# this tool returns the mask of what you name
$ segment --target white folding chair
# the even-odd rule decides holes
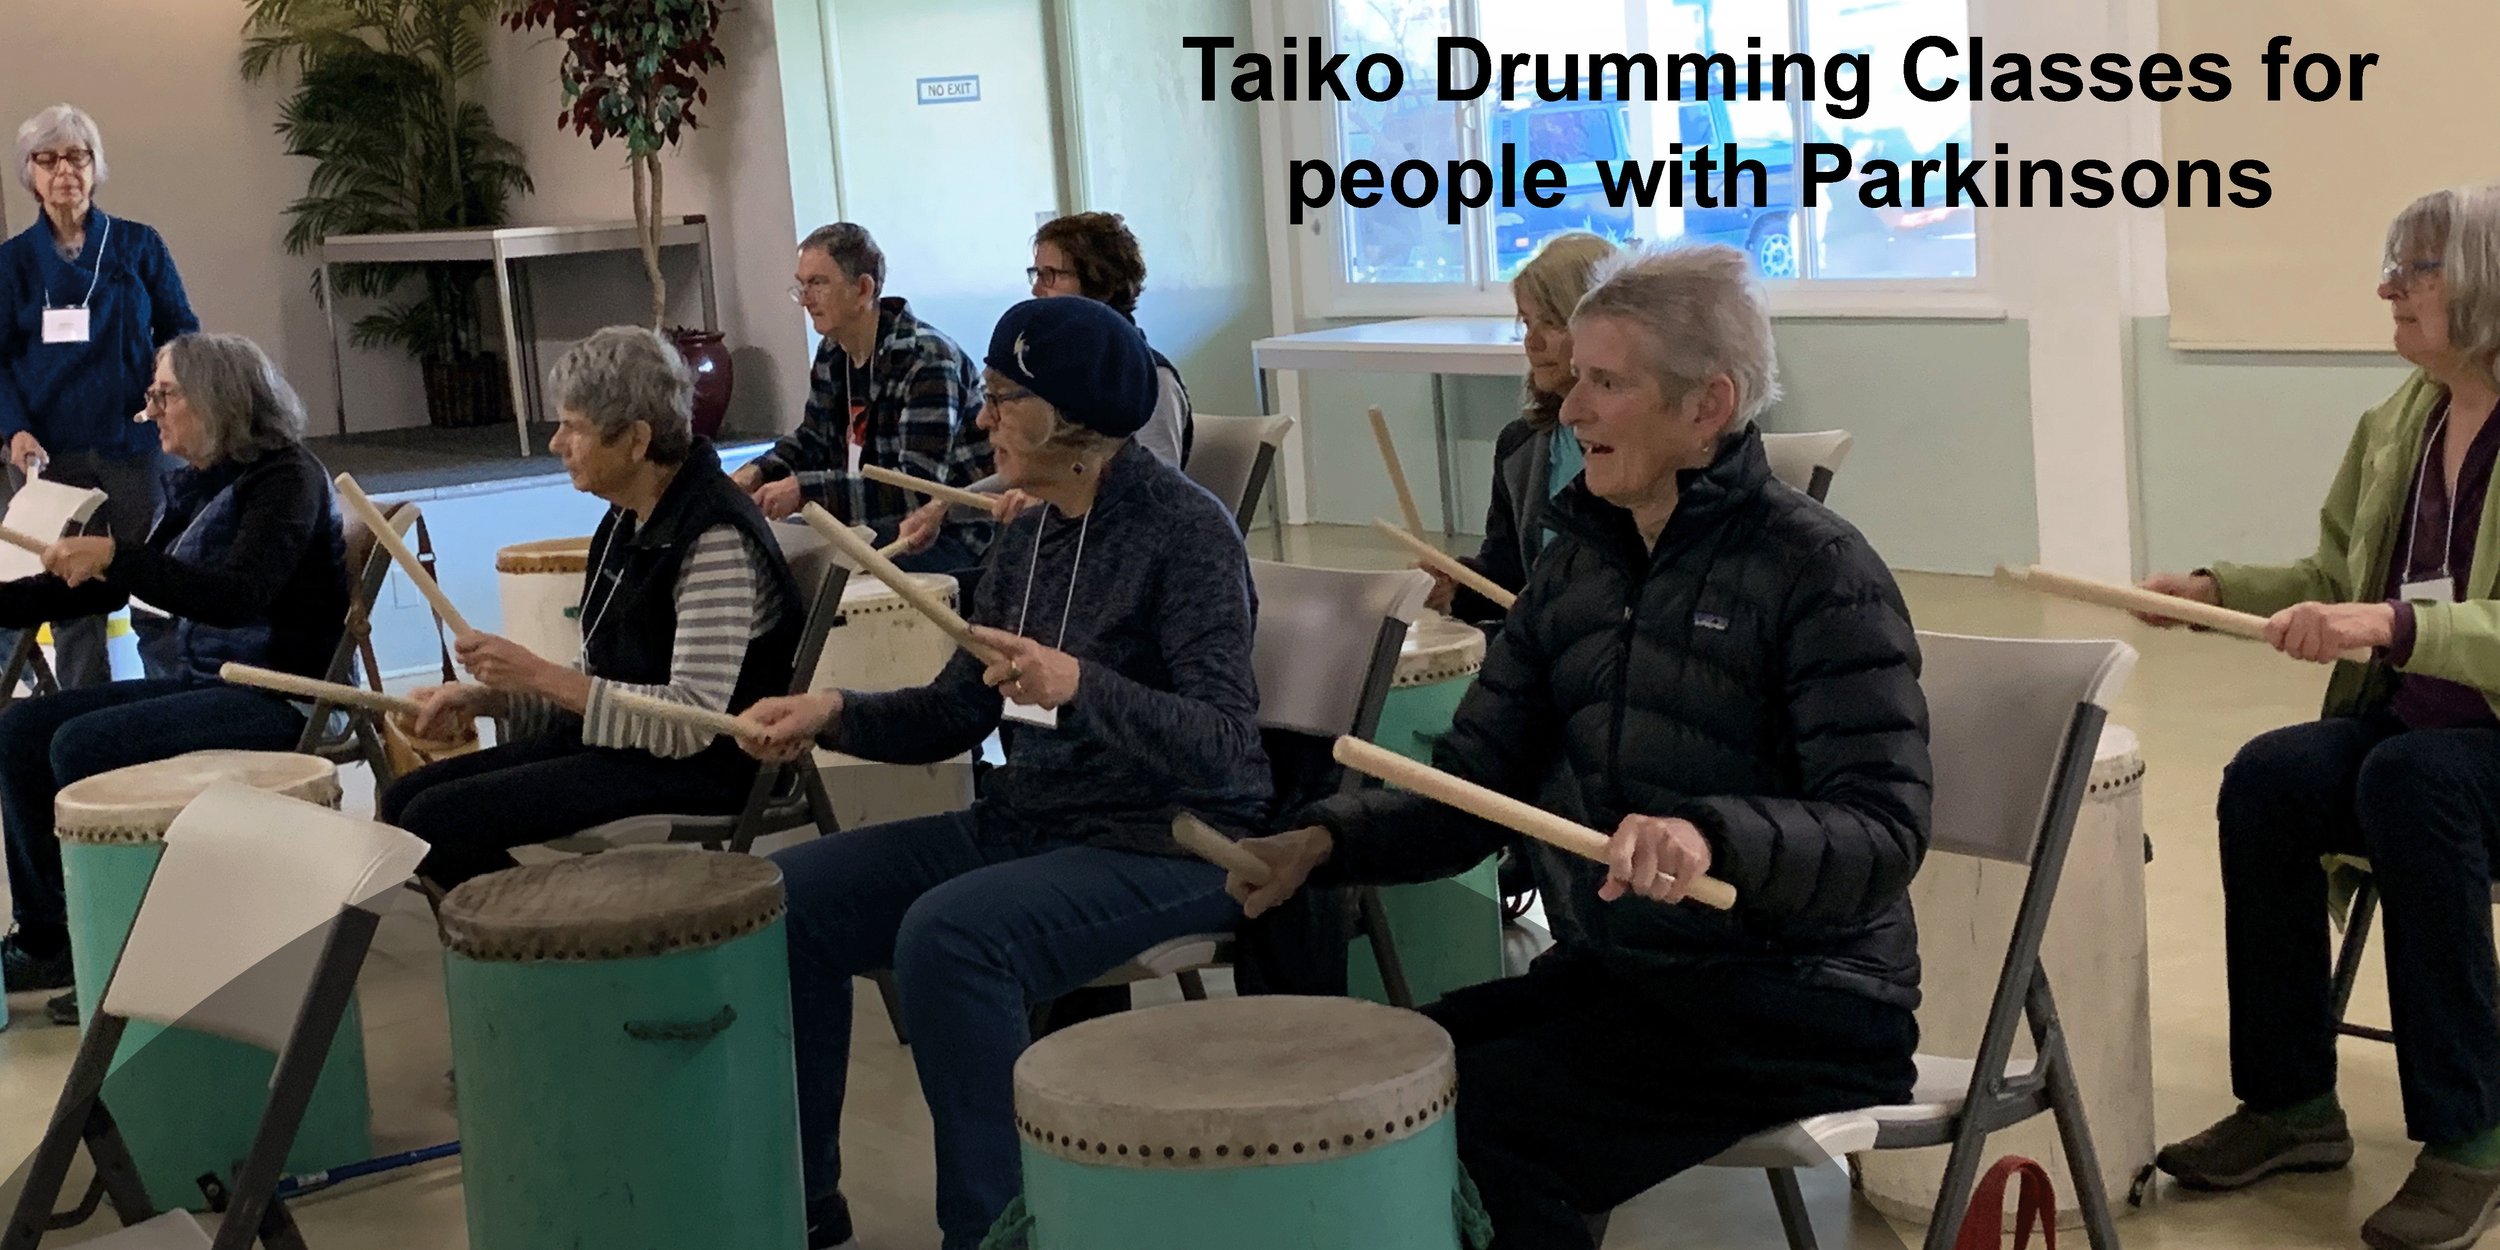
[[[1833,430],[1808,433],[1763,434],[1762,438],[1773,475],[1779,480],[1821,502],[1825,500],[1834,477],[1853,445],[1853,436],[1847,431]]]
[[[275,1192],[284,1162],[349,1003],[383,907],[425,854],[425,843],[401,830],[232,782],[205,790],[167,829],[165,848],[35,1155],[0,1250],[35,1250],[48,1229],[74,1225],[92,1205],[64,1224],[52,1213],[79,1144],[87,1144],[99,1190],[126,1228],[83,1244],[103,1250],[302,1250],[303,1240]],[[103,1096],[103,1086],[129,1022],[136,1020],[206,1032],[276,1053],[269,1096],[248,1152],[230,1177],[225,1217],[213,1241],[187,1212],[156,1213]]]
[[[1246,535],[1272,480],[1273,465],[1294,422],[1285,416],[1224,416],[1197,414],[1193,418],[1192,445],[1183,471],[1234,511],[1238,527]],[[1278,558],[1282,558],[1281,502],[1272,512],[1270,527]]]
[[[77,488],[38,478],[28,480],[15,489],[0,523],[16,532],[47,540],[82,530],[107,498],[104,492],[90,488]],[[30,694],[37,697],[58,692],[58,683],[39,646],[36,628],[17,630],[15,645],[0,672],[0,706],[17,696],[21,680],[27,684]],[[42,565],[34,554],[12,546],[0,545],[0,581],[40,574]]]
[[[1969,1057],[1919,1053],[1913,1099],[1905,1104],[1818,1117],[1758,1134],[1711,1161],[1712,1166],[1766,1169],[1791,1248],[1810,1250],[1816,1245],[1794,1171],[1821,1165],[1846,1152],[1951,1146],[1924,1244],[1926,1250],[1949,1250],[1958,1236],[1987,1135],[2046,1112],[2055,1117],[2081,1206],[2088,1243],[2096,1250],[2117,1250],[2118,1240],[2064,1035],[2039,952],[2111,699],[2122,689],[2136,656],[2125,643],[1968,637],[1921,632],[1922,686],[1929,706],[1934,782],[1931,850],[2029,865],[2030,872],[1985,1025]],[[2028,1025],[2036,1058],[2012,1059],[2016,1027]]]

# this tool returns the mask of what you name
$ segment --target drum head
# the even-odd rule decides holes
[[[204,790],[218,781],[232,781],[289,797],[336,808],[342,798],[334,764],[318,757],[288,752],[210,750],[121,768],[82,779],[61,790],[56,798],[56,832],[61,839],[85,842],[159,842],[175,817]]]
[[[1402,687],[1433,684],[1472,674],[1480,669],[1487,647],[1486,637],[1481,629],[1441,614],[1427,614],[1411,625],[1401,649],[1394,685]]]
[[[870,614],[894,611],[914,611],[895,590],[874,576],[864,573],[854,573],[845,584],[842,602],[844,612],[851,615]],[[942,602],[952,605],[956,602],[959,587],[955,577],[941,574],[913,573],[907,575],[913,583]]]
[[[785,905],[781,873],[769,860],[748,855],[669,848],[636,848],[518,868],[478,878],[459,886],[442,903],[439,917],[447,948],[475,960],[491,962],[598,961],[636,958],[720,946],[762,929],[783,915]]]
[[[1163,1006],[1096,1019],[1053,1034],[1028,1049],[1014,1069],[1018,1129],[1029,1145],[1080,1162],[1136,1168],[1229,1168],[1307,1163],[1361,1153],[1426,1130],[1455,1104],[1454,1046],[1443,1029],[1422,1015],[1352,999],[1258,995]]]
[[[587,569],[592,538],[583,536],[540,540],[509,545],[497,550],[496,572],[506,574],[584,573]]]

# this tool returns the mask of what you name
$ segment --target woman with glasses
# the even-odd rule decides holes
[[[44,574],[0,584],[0,626],[27,628],[39,622],[107,614],[138,598],[171,616],[173,672],[13,701],[0,711],[0,815],[16,929],[0,947],[8,992],[66,987],[72,981],[61,866],[53,831],[54,797],[61,786],[106,771],[210,748],[291,750],[306,724],[303,710],[282,695],[220,683],[217,672],[229,660],[323,678],[340,641],[348,602],[342,536],[325,467],[302,443],[306,418],[299,397],[260,348],[239,336],[190,334],[154,353],[154,381],[145,394],[146,431],[180,467],[168,474],[163,516],[143,540],[125,541],[110,533],[60,538],[42,555]]]
[[[33,472],[66,484],[103,489],[108,499],[96,515],[103,528],[124,545],[140,543],[163,500],[159,479],[164,466],[154,433],[130,420],[150,382],[158,348],[199,327],[166,244],[156,231],[140,223],[106,215],[92,200],[109,173],[99,129],[86,113],[65,103],[45,109],[21,125],[14,141],[18,179],[41,206],[36,222],[0,246],[0,441],[14,482]],[[92,617],[52,621],[57,647],[56,674],[67,689],[100,684],[111,678],[103,619]]]
[[[2336,1015],[2329,985],[2330,855],[2367,858],[2384,911],[2389,992],[2408,1135],[2425,1146],[2399,1193],[2363,1225],[2371,1247],[2465,1246],[2482,1234],[2500,1201],[2500,971],[2494,966],[2491,887],[2500,823],[2500,553],[2492,478],[2500,434],[2500,187],[2437,191],[2405,208],[2387,233],[2378,296],[2390,306],[2394,350],[2416,368],[2390,398],[2362,417],[2326,497],[2316,553],[2282,567],[2229,564],[2147,578],[2146,588],[2270,617],[2266,640],[2289,656],[2322,664],[2361,650],[2368,662],[2335,664],[2320,720],[2271,731],[2246,744],[2223,773],[2218,804],[2235,1112],[2159,1155],[2157,1164],[2192,1188],[2236,1189],[2278,1172],[2342,1169],[2355,1148],[2336,1094]]]

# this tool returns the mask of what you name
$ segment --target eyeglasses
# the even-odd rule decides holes
[[[145,410],[152,414],[161,414],[166,411],[171,403],[182,397],[182,392],[178,387],[170,386],[151,387],[144,392]]]
[[[821,295],[836,288],[838,284],[835,280],[823,277],[815,277],[789,287],[786,293],[794,303],[804,304],[812,296]]]
[[[2433,259],[2421,259],[2410,261],[2393,263],[2382,268],[2381,275],[2382,284],[2391,284],[2403,288],[2409,288],[2422,277],[2440,272],[2444,267],[2444,261]]]
[[[986,402],[993,405],[1013,403],[1037,398],[1036,394],[1030,390],[1016,389],[993,389],[985,392]]]
[[[48,172],[52,171],[58,166],[66,164],[71,170],[80,171],[88,169],[94,162],[93,152],[82,148],[59,152],[37,152],[32,155],[31,160],[38,168]]]
[[[1029,283],[1034,285],[1055,284],[1064,278],[1074,278],[1076,275],[1074,270],[1056,267],[1029,267],[1025,270]]]

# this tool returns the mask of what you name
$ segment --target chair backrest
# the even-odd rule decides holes
[[[99,1010],[122,1018],[174,1023],[276,1051],[284,1048],[318,968],[322,943],[303,939],[326,932],[349,907],[375,912],[411,875],[428,847],[406,831],[237,783],[223,781],[207,789],[175,818]]]
[[[1808,433],[1763,434],[1764,447],[1774,476],[1818,501],[1825,500],[1832,481],[1853,445],[1853,436],[1847,431],[1834,430]]]
[[[36,477],[16,487],[0,520],[0,524],[21,534],[48,541],[83,527],[106,499],[104,491],[75,487]],[[34,576],[42,571],[39,559],[34,554],[12,546],[0,552],[0,580]]]
[[[1349,571],[1251,560],[1259,604],[1252,658],[1261,696],[1260,723],[1265,727],[1328,737],[1367,731],[1390,684],[1407,628],[1420,615],[1432,579],[1419,570]]]
[[[1276,457],[1293,425],[1292,418],[1281,416],[1223,416],[1200,413],[1193,416],[1192,445],[1183,471],[1234,511],[1238,527],[1247,533]]]
[[[2045,830],[2072,822],[2089,773],[2107,705],[2123,687],[2135,661],[2135,651],[2120,641],[1989,638],[1920,632],[1922,684],[1930,716],[1930,746],[1935,775],[1932,848],[2015,863],[2031,863]]]

